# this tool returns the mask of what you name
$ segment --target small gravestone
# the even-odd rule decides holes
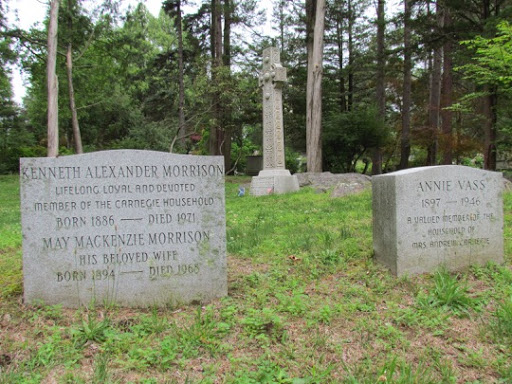
[[[144,307],[208,301],[227,294],[225,227],[224,168],[222,157],[190,156],[148,151],[120,150],[52,158],[21,158],[20,171],[23,248],[24,296],[26,303],[62,304],[67,307],[92,304]]]
[[[246,171],[245,173],[249,176],[255,176],[259,174],[263,167],[263,156],[259,155],[254,155],[252,156],[247,156],[246,161]]]
[[[260,77],[260,86],[263,91],[263,169],[259,172],[258,176],[253,177],[250,188],[251,195],[258,196],[274,193],[278,194],[291,192],[299,190],[299,185],[296,176],[292,175],[285,167],[285,156],[283,122],[282,95],[282,88],[286,80],[286,69],[280,64],[280,58],[279,49],[274,47],[268,47],[263,52],[263,72]]]
[[[431,272],[442,265],[451,270],[460,270],[474,264],[482,265],[490,261],[500,263],[504,262],[503,249],[503,206],[502,201],[503,179],[502,174],[460,166],[437,166],[405,170],[373,177],[372,181],[373,199],[373,241],[376,260],[391,269],[392,273],[399,276]]]

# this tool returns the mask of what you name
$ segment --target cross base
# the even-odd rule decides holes
[[[250,194],[254,196],[260,196],[272,194],[281,194],[298,191],[299,189],[299,183],[297,178],[295,175],[291,175],[289,171],[285,169],[267,169],[259,172],[259,175],[252,178],[250,189]]]

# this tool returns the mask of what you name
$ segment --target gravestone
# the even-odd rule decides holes
[[[20,160],[20,172],[23,245],[24,297],[26,303],[61,304],[69,308],[94,303],[98,305],[114,304],[136,307],[158,306],[209,301],[227,294],[225,227],[224,168],[222,157],[180,155],[149,151],[119,150],[52,158],[25,158]]]
[[[247,156],[246,159],[246,171],[245,173],[249,176],[255,176],[259,174],[263,167],[263,156],[259,155],[254,155],[252,156]]]
[[[467,167],[450,165],[410,169],[372,177],[373,201],[373,245],[376,260],[389,268],[395,275],[416,274],[433,271],[442,264],[451,270],[460,270],[474,264],[482,265],[490,261],[503,263],[503,206],[502,201],[503,179],[501,174]]]
[[[282,88],[286,80],[286,69],[281,65],[279,50],[274,47],[268,47],[263,52],[263,71],[260,77],[259,82],[263,92],[263,168],[258,175],[252,178],[250,193],[256,196],[266,195],[270,193],[275,193],[280,194],[299,190],[299,185],[296,177],[291,175],[289,171],[285,168],[285,157],[283,123],[282,94]]]

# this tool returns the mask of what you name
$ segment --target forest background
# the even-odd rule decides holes
[[[56,72],[59,83],[58,120],[60,154],[108,149],[133,148],[225,156],[226,170],[244,172],[245,157],[261,149],[261,92],[258,85],[262,49],[273,44],[280,48],[282,64],[288,69],[288,83],[284,90],[284,118],[287,167],[293,172],[304,169],[297,160],[302,155],[310,156],[311,133],[307,123],[313,107],[307,100],[306,93],[314,33],[323,34],[320,64],[315,67],[321,75],[320,129],[315,131],[320,155],[319,169],[334,172],[384,172],[414,166],[457,163],[496,170],[507,157],[512,143],[512,25],[512,0],[404,0],[398,13],[386,14],[385,0],[337,0],[272,0],[272,33],[259,33],[257,27],[265,24],[265,14],[254,0],[213,0],[191,3],[181,0],[163,0],[161,13],[154,17],[142,3],[122,14],[118,1],[60,0]],[[17,173],[19,157],[46,156],[48,141],[47,51],[48,21],[27,30],[12,27],[6,19],[7,0],[0,1],[0,36],[0,173]],[[9,64],[19,63],[27,75],[29,83],[22,107],[13,102]],[[325,11],[325,25],[317,32],[315,15]]]

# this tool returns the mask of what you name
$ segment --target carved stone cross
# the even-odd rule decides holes
[[[259,79],[259,83],[263,93],[263,168],[258,175],[251,180],[250,194],[258,196],[274,193],[278,194],[291,192],[299,190],[299,184],[296,176],[291,174],[285,167],[285,157],[283,123],[282,90],[283,86],[286,81],[286,69],[281,65],[279,50],[274,47],[268,47],[263,52],[263,69]]]
[[[263,169],[285,169],[284,141],[283,128],[282,91],[283,86],[286,81],[286,69],[281,65],[279,49],[275,47],[270,47],[263,50],[263,70],[259,80],[260,86],[263,90]]]

